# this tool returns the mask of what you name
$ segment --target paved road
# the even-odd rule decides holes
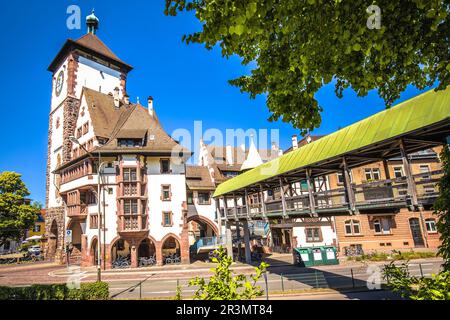
[[[369,277],[374,283],[382,282],[380,268],[385,263],[372,263],[368,265],[359,264],[330,266],[324,266],[312,268],[301,268],[290,265],[280,265],[269,268],[267,280],[269,293],[274,294],[284,291],[296,291],[317,288],[328,289],[326,288],[340,289],[356,287],[367,287],[367,281]],[[102,280],[109,283],[112,295],[120,294],[116,297],[135,299],[140,297],[147,298],[163,297],[167,298],[175,296],[177,284],[181,285],[184,297],[192,295],[196,289],[187,285],[188,280],[194,276],[208,278],[211,274],[209,268],[201,268],[197,266],[190,265],[188,266],[175,266],[171,268],[163,267],[155,267],[142,270],[125,270],[104,272]],[[70,274],[65,267],[47,263],[36,263],[9,267],[5,266],[0,266],[0,285],[24,285],[36,283],[65,283],[69,278]],[[412,260],[409,265],[411,273],[418,276],[422,274],[428,276],[439,271],[442,260],[438,259]],[[96,276],[95,268],[87,270],[82,281],[96,281]],[[249,274],[253,271],[252,267],[238,264],[235,268],[238,273]],[[147,279],[141,286],[132,289],[137,283]],[[334,296],[326,295],[331,299],[342,297],[338,294]],[[265,289],[265,283],[262,279],[258,284]],[[381,293],[371,293],[368,297],[383,294]]]

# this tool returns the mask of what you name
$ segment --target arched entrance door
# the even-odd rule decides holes
[[[70,260],[71,264],[77,264],[81,262],[82,244],[81,238],[82,236],[82,230],[81,225],[79,221],[74,221],[69,224],[68,230],[72,230],[72,251],[70,254]]]
[[[416,247],[424,247],[424,240],[422,234],[421,228],[420,226],[420,222],[418,218],[410,218],[409,221],[410,228],[415,248]]]
[[[94,265],[98,265],[98,242],[97,238],[94,238],[92,241],[90,248],[90,260],[93,266]]]

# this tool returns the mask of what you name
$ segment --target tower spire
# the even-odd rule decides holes
[[[95,11],[96,10],[92,9],[92,13],[86,17],[87,32],[95,35],[99,25],[99,20],[95,15]]]

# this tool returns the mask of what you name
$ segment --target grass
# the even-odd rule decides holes
[[[436,257],[436,252],[422,251],[424,252],[407,251],[403,252],[394,250],[390,253],[382,252],[375,252],[358,256],[350,257],[346,258],[350,261],[370,261],[374,262],[379,261],[389,261],[406,260],[421,259],[428,258],[432,258]]]

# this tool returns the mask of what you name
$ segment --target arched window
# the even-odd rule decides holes
[[[437,231],[436,226],[435,219],[431,218],[425,220],[426,228],[428,233],[436,233]]]
[[[345,221],[345,234],[348,235],[359,235],[360,233],[360,222],[357,220],[349,220]]]

